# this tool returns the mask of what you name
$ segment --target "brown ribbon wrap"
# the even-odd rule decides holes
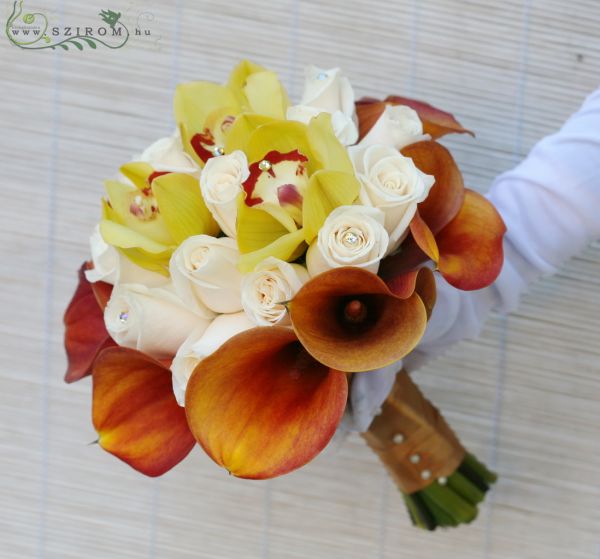
[[[390,394],[382,406],[382,411],[373,421],[367,432],[362,434],[368,445],[378,456],[399,488],[403,493],[410,494],[423,489],[440,477],[448,477],[456,470],[464,458],[465,450],[436,407],[427,400],[405,370],[396,375],[395,383]]]

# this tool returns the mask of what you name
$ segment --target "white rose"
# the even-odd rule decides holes
[[[402,105],[386,105],[384,110],[374,125],[363,139],[359,142],[358,146],[363,147],[367,147],[376,144],[380,144],[400,149],[414,143],[421,141],[430,139],[429,135],[423,133],[423,125],[417,113],[412,108]]]
[[[189,378],[200,361],[215,351],[230,338],[255,326],[248,318],[244,312],[232,314],[225,314],[217,316],[205,330],[198,328],[192,331],[177,352],[171,366],[173,377],[173,388],[178,403],[183,407],[185,400],[185,392]]]
[[[354,92],[348,79],[342,75],[339,68],[325,70],[312,66],[308,66],[305,71],[305,82],[303,95],[300,104],[288,108],[287,115],[287,120],[296,120],[307,124],[315,116],[325,111],[332,115],[332,124],[336,137],[345,145],[354,144],[358,138],[358,132]]]
[[[240,294],[242,277],[237,268],[239,253],[236,241],[226,237],[217,238],[206,235],[198,235],[187,238],[174,252],[170,261],[170,272],[175,290],[185,304],[200,312],[206,307],[217,313],[230,313],[242,310]]]
[[[307,252],[306,259],[307,268],[311,277],[333,268],[345,266],[353,266],[363,268],[376,274],[379,267],[379,261],[387,252],[389,241],[389,237],[384,225],[385,217],[382,211],[376,208],[355,205],[338,207],[329,215],[319,231],[316,242],[312,243]]]
[[[242,189],[242,184],[249,176],[248,162],[245,154],[241,151],[235,151],[230,154],[211,158],[206,163],[200,175],[200,187],[207,207],[227,237],[236,238],[237,198]]]
[[[435,181],[434,177],[426,174],[418,169],[411,158],[403,156],[395,148],[382,145],[374,145],[364,149],[358,146],[349,150],[350,155],[356,172],[362,184],[360,195],[360,201],[363,205],[377,207],[385,213],[385,227],[390,237],[388,253],[396,249],[407,234],[409,225],[417,210],[417,204],[424,201],[427,197]]]
[[[195,174],[199,172],[199,167],[193,159],[184,151],[181,139],[178,130],[173,136],[162,138],[152,144],[139,156],[138,160],[148,163],[153,167],[155,171]]]
[[[105,325],[110,335],[119,345],[136,349],[159,359],[168,358],[173,356],[192,330],[209,326],[212,317],[201,316],[189,310],[169,286],[165,287],[149,288],[140,284],[118,284],[113,291],[104,313]]]
[[[261,326],[270,326],[274,324],[289,324],[289,319],[284,302],[291,300],[302,286],[309,278],[307,270],[301,265],[291,264],[273,257],[269,257],[259,264],[253,272],[244,275],[242,283],[242,304],[246,313],[255,324]]]
[[[90,238],[90,246],[93,265],[93,269],[86,270],[85,273],[87,280],[92,283],[99,281],[103,281],[110,284],[123,283],[138,283],[150,287],[158,287],[166,284],[170,281],[166,276],[147,270],[136,265],[110,245],[105,242],[100,233],[98,225],[96,226]]]
[[[85,275],[88,281],[92,283],[102,281],[112,284],[116,283],[118,278],[120,257],[118,251],[112,246],[105,242],[100,233],[98,224],[96,226],[89,240],[90,247],[93,265],[93,269],[85,271]]]

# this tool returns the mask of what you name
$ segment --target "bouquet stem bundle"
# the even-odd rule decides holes
[[[370,447],[376,452],[403,495],[412,522],[421,529],[434,530],[438,527],[449,527],[469,523],[476,518],[479,504],[492,484],[496,481],[496,475],[488,470],[475,456],[467,452],[435,406],[426,399],[407,373],[402,372],[397,375],[394,388],[382,406],[382,412],[374,420],[369,429],[363,436]]]

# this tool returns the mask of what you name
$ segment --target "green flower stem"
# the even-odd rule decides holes
[[[462,462],[456,471],[447,478],[445,484],[441,484],[437,479],[423,489],[409,495],[403,495],[411,519],[414,525],[425,530],[434,530],[439,527],[443,528],[454,527],[472,522],[477,516],[479,503],[483,501],[486,493],[497,478],[495,474],[487,469],[485,465],[478,461],[474,455],[466,453]]]

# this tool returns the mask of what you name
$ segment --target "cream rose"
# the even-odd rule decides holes
[[[360,147],[352,148],[349,151],[356,172],[362,184],[360,195],[360,202],[366,206],[373,206],[383,211],[385,215],[385,227],[390,237],[388,253],[396,249],[405,237],[410,223],[416,212],[418,203],[423,202],[427,197],[435,181],[434,177],[426,174],[419,170],[411,159],[400,154],[395,148],[382,145],[373,145],[365,149]]]
[[[199,167],[193,159],[184,151],[181,139],[178,130],[173,136],[162,138],[150,145],[141,155],[138,159],[151,165],[155,171],[164,172],[172,172],[192,174],[196,174],[200,171]]]
[[[389,237],[384,225],[385,217],[382,211],[375,207],[355,206],[342,206],[335,209],[327,218],[320,230],[316,241],[312,243],[307,252],[306,259],[307,268],[311,277],[333,268],[345,266],[352,266],[364,268],[376,274],[379,267],[379,261],[387,252],[389,241]]]
[[[89,240],[93,265],[93,269],[85,270],[85,275],[88,281],[92,283],[102,281],[112,284],[117,282],[119,271],[119,261],[120,257],[118,251],[112,246],[107,244],[102,237],[99,230],[99,226],[97,224]]]
[[[241,296],[241,283],[242,277],[237,268],[239,253],[236,241],[226,237],[217,238],[206,235],[188,237],[176,250],[173,254],[170,261],[170,272],[175,290],[182,300],[193,309],[202,311],[205,306],[217,313],[230,313],[242,311]]]
[[[229,237],[236,239],[237,200],[242,188],[242,184],[249,176],[248,162],[245,154],[241,151],[235,151],[230,154],[211,158],[206,163],[200,175],[200,186],[206,205],[224,233]]]
[[[192,330],[206,328],[210,324],[212,317],[200,315],[189,310],[173,291],[171,286],[151,288],[138,284],[117,284],[104,311],[105,324],[110,335],[119,345],[136,349],[159,359],[173,356]]]
[[[356,114],[354,102],[355,98],[353,90],[349,81],[346,77],[342,76],[339,68],[325,70],[312,66],[308,66],[305,71],[305,82],[303,95],[300,104],[288,108],[287,119],[299,121],[307,124],[315,116],[325,111],[332,115],[332,124],[336,137],[345,145],[354,144],[358,138],[358,131]]]
[[[255,326],[248,318],[244,312],[232,314],[225,314],[217,316],[206,329],[198,328],[192,331],[177,352],[171,366],[173,377],[173,389],[178,402],[182,407],[185,402],[185,392],[189,378],[200,361],[215,351],[230,338]]]
[[[289,319],[284,302],[291,300],[296,293],[309,278],[308,272],[303,266],[296,264],[291,264],[273,257],[269,257],[259,264],[253,272],[244,275],[242,282],[242,294],[241,299],[243,308],[248,316],[257,326],[270,326],[276,324],[289,324]]]
[[[402,105],[387,105],[379,118],[363,139],[359,142],[358,146],[363,147],[379,144],[401,149],[406,146],[420,141],[430,139],[430,136],[423,133],[423,125],[417,113],[412,108]]]

